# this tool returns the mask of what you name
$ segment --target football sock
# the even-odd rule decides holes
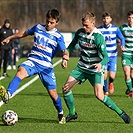
[[[114,81],[114,79],[110,77],[109,78],[109,83],[115,82]]]
[[[60,115],[62,113],[63,114],[62,104],[60,96],[58,96],[58,98],[56,100],[52,99],[55,107]]]
[[[16,75],[10,83],[7,90],[8,92],[8,94],[9,92],[11,96],[17,89],[21,81],[22,80],[18,77]]]
[[[132,82],[131,78],[125,81],[128,89],[131,91],[132,91]]]
[[[64,92],[63,95],[65,102],[69,110],[69,114],[72,115],[76,114],[75,113],[74,101],[74,97],[73,96],[72,91],[67,91],[69,92]]]
[[[118,114],[120,115],[122,112],[122,110],[111,100],[112,99],[107,96],[104,96],[103,103],[108,107],[113,110]]]
[[[108,85],[107,80],[104,80],[104,84],[103,89],[105,93],[108,92]]]

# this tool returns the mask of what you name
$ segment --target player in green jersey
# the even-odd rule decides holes
[[[133,11],[130,11],[127,13],[128,23],[124,24],[120,26],[120,29],[122,33],[125,38],[125,49],[122,53],[122,63],[123,69],[125,76],[125,82],[127,86],[126,95],[127,93],[129,98],[132,97],[133,97],[133,88],[132,90],[133,86]]]
[[[95,16],[94,14],[90,12],[86,12],[82,17],[82,22],[83,28],[78,29],[73,39],[68,48],[68,51],[71,52],[76,44],[79,42],[79,45],[81,50],[80,59],[79,59],[77,67],[71,72],[66,82],[63,86],[63,96],[66,104],[69,110],[69,114],[66,118],[66,122],[70,122],[68,121],[77,119],[78,116],[75,110],[74,103],[74,98],[71,90],[73,86],[77,85],[75,84],[80,84],[88,80],[94,88],[94,90],[96,98],[106,105],[108,107],[113,110],[123,119],[125,123],[130,123],[130,117],[113,102],[108,96],[104,95],[103,89],[104,79],[104,75],[103,73],[104,67],[108,61],[108,57],[106,49],[106,46],[104,38],[101,33],[95,26]]]

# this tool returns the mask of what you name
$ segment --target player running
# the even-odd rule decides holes
[[[62,104],[60,96],[57,94],[56,87],[56,80],[52,63],[52,60],[56,53],[58,49],[62,51],[62,68],[66,69],[67,65],[67,60],[69,60],[69,55],[64,42],[64,39],[61,33],[55,28],[58,24],[59,23],[60,15],[59,11],[56,9],[52,9],[47,12],[46,17],[46,25],[44,24],[38,24],[33,26],[32,28],[25,31],[22,31],[9,37],[2,41],[2,44],[7,45],[4,43],[8,43],[11,39],[25,37],[29,35],[34,35],[34,44],[28,57],[28,60],[19,65],[18,70],[15,76],[8,86],[7,93],[6,91],[2,86],[0,89],[0,96],[1,96],[4,103],[8,103],[10,95],[11,97],[14,92],[15,92],[19,85],[22,80],[33,75],[38,74],[40,78],[41,81],[46,88],[51,98],[56,109],[57,109],[59,121],[60,124],[64,124],[66,122],[64,117],[63,114]]]
[[[122,63],[123,69],[125,76],[125,82],[127,86],[126,94],[128,94],[128,97],[133,97],[133,88],[132,90],[133,86],[133,11],[130,11],[127,13],[128,23],[124,24],[120,26],[120,29],[122,33],[125,38],[125,49],[122,53]]]
[[[103,35],[106,42],[106,47],[109,59],[109,60],[105,68],[104,75],[104,91],[105,95],[109,96],[108,95],[108,88],[109,86],[109,91],[111,95],[114,91],[114,87],[113,83],[116,75],[117,65],[117,56],[118,52],[117,43],[117,39],[120,39],[121,44],[121,48],[122,52],[124,50],[125,40],[123,36],[118,27],[112,24],[111,25],[112,19],[111,14],[107,12],[104,12],[102,16],[103,23],[104,24],[98,27],[98,28],[101,32]],[[109,73],[109,84],[108,86],[107,77]]]
[[[70,52],[74,49],[75,45],[79,42],[79,44],[81,51],[80,58],[76,67],[70,74],[66,82],[63,86],[63,94],[65,102],[69,110],[69,114],[66,118],[66,122],[68,122],[74,119],[77,119],[78,116],[75,110],[74,103],[74,98],[71,90],[74,85],[83,83],[87,80],[89,81],[94,88],[94,92],[97,99],[103,103],[109,108],[114,111],[123,119],[125,123],[130,123],[130,117],[113,102],[108,96],[104,95],[103,88],[104,80],[104,76],[103,71],[104,73],[104,67],[108,61],[108,57],[106,49],[106,44],[103,36],[99,30],[95,27],[95,16],[94,14],[90,12],[86,12],[82,17],[82,22],[83,28],[78,29],[73,39],[68,48],[69,53]],[[90,108],[88,105],[88,109]]]

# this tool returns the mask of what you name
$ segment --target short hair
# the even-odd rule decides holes
[[[85,12],[87,13],[83,14],[82,19],[82,21],[84,21],[88,19],[92,22],[95,21],[95,17],[96,18],[94,14],[95,13],[89,12]]]
[[[107,17],[108,16],[112,17],[110,16],[112,15],[108,12],[103,12],[102,17],[103,18]]]
[[[53,10],[49,10],[46,15],[46,18],[51,18],[56,19],[57,23],[59,20],[61,15],[59,11],[56,9],[51,9]]]
[[[133,11],[129,11],[127,14],[127,16],[129,16],[133,14]]]

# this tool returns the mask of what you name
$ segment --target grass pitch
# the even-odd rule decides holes
[[[56,110],[53,105],[51,100],[47,93],[46,89],[43,86],[39,79],[19,93],[14,97],[10,100],[9,104],[0,107],[0,114],[2,115],[3,112],[10,109],[16,111],[19,117],[19,120],[17,124],[13,126],[5,126],[0,119],[0,133],[133,133],[133,121],[129,124],[125,124],[121,118],[113,111],[108,108],[103,104],[95,98],[92,86],[90,84],[87,80],[83,85],[77,85],[73,88],[73,92],[75,100],[75,107],[79,117],[77,120],[67,123],[63,125],[58,124],[57,114]],[[115,92],[111,95],[109,95],[118,106],[122,109],[126,111],[129,116],[133,119],[133,99],[129,98],[125,95],[126,86],[125,84],[123,71],[121,66],[120,57],[118,60],[118,68],[116,78],[114,84],[115,88]],[[68,68],[65,70],[62,69],[60,64],[55,67],[55,72],[57,80],[57,90],[59,95],[61,96],[64,110],[65,116],[69,113],[64,102],[62,95],[62,86],[65,82],[69,74],[76,65],[79,58],[71,58],[68,64]],[[14,76],[17,70],[11,70],[7,72],[11,77],[1,80],[2,84],[7,88],[8,84]],[[19,87],[23,85],[34,77],[29,78],[22,81]],[[61,58],[56,58],[52,61],[55,62]],[[26,59],[20,59],[19,64]]]

